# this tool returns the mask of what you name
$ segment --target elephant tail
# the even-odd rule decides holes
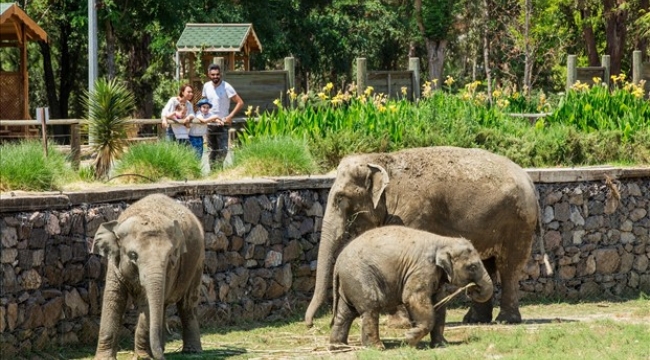
[[[543,214],[542,216],[541,206],[538,200],[538,211],[536,231],[538,235],[538,239],[540,250],[541,255],[542,253],[546,274],[550,276],[553,274],[553,270],[550,264],[549,258],[547,253],[545,249],[544,238],[544,230],[542,224],[542,220]],[[538,198],[539,200],[539,195]]]

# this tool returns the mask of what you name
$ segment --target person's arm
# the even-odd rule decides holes
[[[186,116],[183,120],[184,125],[185,124],[193,122],[191,121],[195,118],[195,114],[194,112],[192,103],[190,101],[186,101],[186,107],[187,111],[186,112]]]
[[[230,100],[235,102],[235,106],[231,112],[223,119],[224,124],[231,125],[233,117],[243,108],[244,104],[243,100],[241,98],[238,94],[233,95],[235,96],[230,97]]]

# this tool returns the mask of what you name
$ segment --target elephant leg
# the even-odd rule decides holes
[[[444,330],[446,322],[446,306],[442,306],[434,311],[434,322],[433,327],[430,333],[430,347],[442,347],[446,346],[447,342],[444,336]],[[435,296],[434,303],[437,303],[445,297],[446,293],[440,290]]]
[[[469,310],[463,318],[463,323],[491,323],[493,318],[493,298],[483,303],[480,303],[473,301]],[[496,261],[494,258],[490,258],[483,261],[484,266],[494,284],[496,284],[497,278],[497,270]]]
[[[98,337],[98,342],[95,357],[95,359],[116,359],[120,329],[122,325],[122,317],[126,309],[126,305],[128,297],[127,293],[124,287],[120,285],[114,272],[116,271],[113,266],[109,263],[109,268],[107,272],[106,281],[102,303],[102,309],[100,327]]]
[[[333,319],[330,340],[330,350],[336,349],[336,345],[347,344],[348,337],[350,328],[354,320],[358,315],[357,311],[346,302],[341,299],[338,302]]]
[[[364,346],[368,347],[373,346],[379,349],[384,349],[384,346],[380,339],[379,334],[379,309],[373,309],[362,314],[362,342]]]
[[[148,309],[142,305],[140,305],[140,311],[135,332],[135,358],[152,358],[151,351],[149,341],[149,319],[147,313]]]
[[[412,325],[408,312],[404,306],[400,305],[395,313],[388,315],[388,319],[387,323],[389,328],[402,329],[409,329]]]
[[[502,288],[502,292],[500,302],[500,311],[495,321],[502,323],[517,324],[522,322],[522,318],[519,309],[518,289],[519,285],[519,277],[520,271],[514,267],[505,267],[502,271],[500,267],[499,273],[501,278]]]
[[[408,344],[413,347],[416,347],[420,340],[430,332],[434,326],[434,312],[433,305],[429,296],[429,294],[418,294],[409,298],[407,305],[408,312],[413,322],[413,327],[406,332],[405,339]]]
[[[197,316],[197,310],[199,299],[199,291],[198,287],[194,287],[195,290],[192,291],[177,303],[178,310],[182,326],[183,350],[184,353],[198,353],[202,352],[201,338],[199,324]]]

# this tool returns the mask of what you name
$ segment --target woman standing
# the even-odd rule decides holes
[[[194,109],[191,101],[193,98],[193,90],[190,84],[183,84],[180,88],[179,95],[171,98],[169,100],[163,109],[161,115],[163,128],[167,128],[171,125],[174,137],[180,143],[189,144],[189,128],[191,123],[195,116]],[[185,112],[177,110],[182,109],[184,106]]]

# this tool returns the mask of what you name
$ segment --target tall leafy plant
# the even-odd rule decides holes
[[[134,109],[135,105],[134,95],[117,79],[108,80],[104,79],[98,79],[92,92],[85,91],[84,103],[88,110],[89,136],[94,139],[93,149],[97,155],[94,162],[96,179],[106,178],[115,159],[122,154],[127,144],[127,129],[128,123],[127,118]]]

